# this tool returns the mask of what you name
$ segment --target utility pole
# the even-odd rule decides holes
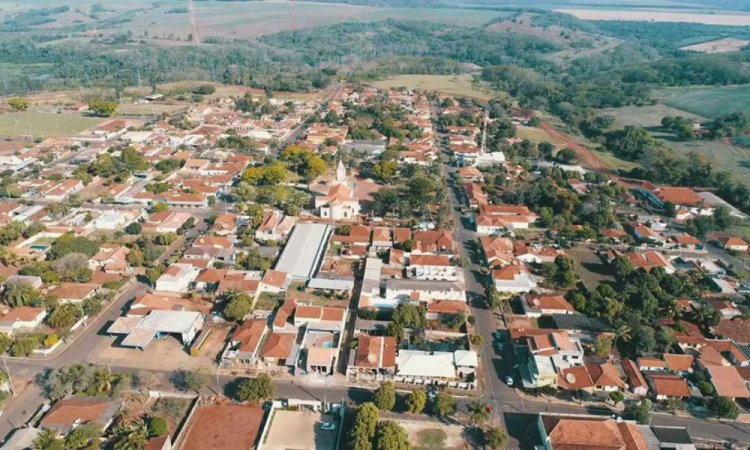
[[[5,371],[8,377],[8,380],[9,388],[14,397],[17,396],[16,392],[13,386],[13,383],[11,373],[7,363],[7,357],[3,355],[3,360]]]

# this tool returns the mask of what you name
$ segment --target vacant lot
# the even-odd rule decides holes
[[[584,284],[590,289],[595,289],[599,284],[606,283],[614,283],[615,279],[609,268],[591,249],[584,247],[576,247],[578,248],[566,249],[565,253],[576,261],[578,266],[578,272]]]
[[[463,427],[456,425],[448,425],[435,422],[410,421],[398,420],[397,422],[406,430],[409,436],[409,442],[411,442],[415,450],[452,449],[468,449],[469,447],[463,437]]]
[[[714,14],[683,12],[672,11],[617,9],[555,9],[554,11],[570,14],[584,20],[614,20],[637,21],[668,22],[678,22],[701,23],[715,25],[727,25],[744,26],[750,24],[750,15],[741,13],[723,14]]]
[[[673,89],[663,90],[658,93],[667,105],[689,112],[707,117],[714,118],[736,111],[743,111],[750,116],[750,85],[688,89]]]
[[[707,53],[722,53],[739,51],[750,43],[750,41],[732,38],[724,38],[682,47],[681,50],[692,51]]]
[[[683,116],[700,122],[708,120],[704,117],[694,114],[662,104],[644,106],[640,107],[634,106],[599,110],[602,114],[614,117],[613,128],[621,128],[625,126],[632,125],[640,126],[648,129],[653,133],[657,128],[661,126],[661,120],[666,116]]]
[[[76,134],[102,123],[104,119],[88,117],[75,114],[55,114],[28,112],[23,113],[5,114],[0,114],[0,135],[9,136],[60,137]]]
[[[485,100],[498,96],[498,92],[493,90],[482,83],[473,83],[473,76],[469,74],[461,75],[404,75],[396,76],[370,83],[374,86],[383,89],[405,87],[409,89],[417,89],[429,91],[434,91],[454,96],[475,98]]]
[[[554,144],[559,147],[565,147],[566,142],[552,135],[543,129],[537,127],[517,126],[517,137],[519,138],[528,140],[535,143],[548,142]]]

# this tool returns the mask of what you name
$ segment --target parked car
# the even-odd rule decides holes
[[[513,386],[514,382],[513,378],[509,375],[508,374],[505,378],[505,381],[508,386]]]
[[[324,422],[321,428],[321,429],[325,431],[332,431],[336,429],[336,424],[332,423]]]

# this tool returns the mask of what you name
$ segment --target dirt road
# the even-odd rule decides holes
[[[581,161],[581,164],[595,171],[609,174],[613,172],[608,167],[599,160],[595,153],[583,146],[573,141],[570,136],[561,133],[548,123],[543,121],[539,126],[553,137],[561,142],[564,142],[566,147],[571,148],[577,152]]]

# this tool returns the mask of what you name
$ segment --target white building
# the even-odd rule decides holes
[[[346,174],[346,170],[342,162],[339,160],[335,181],[325,196],[320,196],[315,198],[315,207],[318,211],[320,217],[327,218],[334,220],[347,220],[356,218],[360,212],[360,207],[359,202],[355,196],[353,186]]]
[[[199,276],[201,269],[189,264],[176,263],[167,268],[157,281],[155,286],[157,291],[170,292],[187,293],[192,282]]]

